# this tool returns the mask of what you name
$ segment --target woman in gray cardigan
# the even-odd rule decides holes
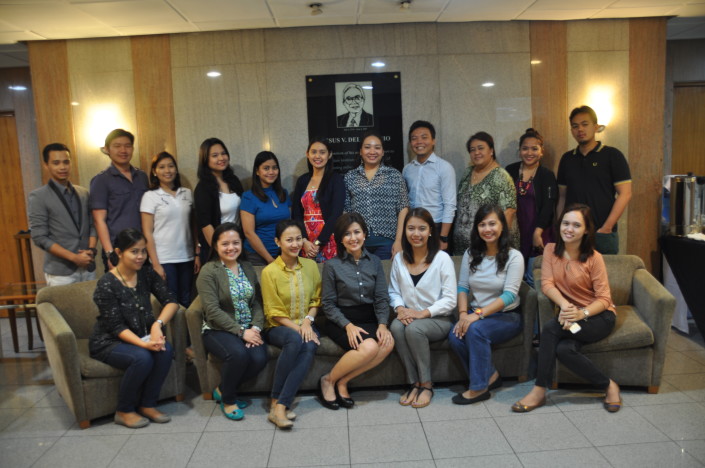
[[[226,417],[233,420],[243,420],[246,402],[237,399],[237,389],[241,383],[257,375],[265,367],[267,360],[266,348],[260,333],[264,323],[260,286],[256,275],[251,265],[246,262],[239,262],[242,251],[242,235],[235,223],[224,223],[215,229],[212,239],[213,248],[208,263],[202,268],[197,281],[197,286],[204,310],[203,339],[206,350],[223,361],[221,383],[213,392],[213,399],[220,403],[221,409]]]

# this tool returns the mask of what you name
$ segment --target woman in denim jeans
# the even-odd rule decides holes
[[[476,403],[490,398],[490,391],[501,386],[502,380],[492,363],[491,345],[509,340],[521,331],[521,319],[518,293],[524,272],[524,261],[519,251],[509,247],[510,235],[505,215],[499,206],[485,205],[479,208],[475,216],[470,241],[470,248],[464,252],[458,283],[458,303],[459,319],[449,334],[450,345],[460,358],[470,378],[469,389],[452,397],[453,403],[463,405]]]
[[[321,278],[316,261],[298,256],[303,246],[303,234],[304,230],[299,221],[293,220],[283,220],[276,225],[275,240],[282,253],[262,271],[261,278],[264,307],[267,322],[264,337],[270,343],[282,349],[275,370],[268,420],[281,429],[288,429],[292,427],[295,414],[290,411],[296,393],[311,365],[317,348],[320,343],[314,321],[321,302]]]

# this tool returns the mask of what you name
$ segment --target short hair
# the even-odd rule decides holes
[[[222,234],[229,231],[233,231],[237,232],[243,245],[244,243],[244,235],[239,224],[231,222],[226,222],[216,227],[213,233],[211,241],[211,247],[208,259],[209,262],[219,260],[219,257],[216,246],[219,238]],[[239,254],[238,260],[247,260],[246,251],[242,244],[240,256]]]
[[[402,236],[402,250],[404,259],[410,264],[414,262],[413,248],[406,235],[406,226],[411,218],[415,217],[420,219],[429,225],[429,231],[430,235],[427,242],[427,254],[425,259],[425,263],[430,265],[440,248],[440,240],[436,230],[436,226],[432,216],[429,211],[421,207],[417,207],[410,210],[408,210],[403,222],[403,226],[404,232]]]
[[[280,240],[285,230],[291,227],[295,227],[299,229],[303,237],[306,237],[306,230],[302,224],[299,220],[291,219],[283,219],[285,220],[280,220],[277,224],[275,228],[275,238]]]
[[[147,240],[140,230],[133,228],[127,228],[118,233],[115,238],[113,244],[114,251],[110,254],[109,258],[111,265],[117,266],[119,262],[119,257],[115,250],[119,249],[122,253],[123,252],[142,240]]]
[[[176,174],[174,180],[174,188],[178,188],[181,187],[180,175],[178,170],[178,166],[176,160],[173,155],[165,151],[163,151],[154,156],[151,162],[149,173],[150,190],[157,190],[160,186],[160,182],[155,173],[156,168],[160,161],[168,158],[172,160],[176,170]]]
[[[483,238],[479,235],[479,224],[489,215],[495,213],[502,225],[502,232],[498,240],[498,253],[495,255],[498,273],[504,270],[509,259],[510,241],[510,234],[508,225],[503,210],[497,205],[492,205],[488,204],[480,207],[475,214],[471,236],[470,249],[471,258],[470,269],[474,274],[485,256],[487,251],[487,245]]]
[[[492,156],[496,161],[496,156],[494,148],[494,142],[493,138],[488,132],[481,131],[474,134],[467,140],[466,144],[466,148],[469,154],[470,152],[471,142],[475,140],[485,142],[492,151]]]
[[[519,146],[521,147],[524,141],[525,140],[529,138],[535,138],[539,143],[539,147],[540,145],[543,149],[544,143],[544,142],[543,138],[538,131],[533,128],[528,128],[522,136],[520,137],[519,142]]]
[[[345,95],[350,89],[354,88],[360,92],[363,100],[366,98],[364,91],[360,86],[354,83],[348,83],[343,90],[342,95],[342,102],[345,102]]]
[[[596,113],[592,108],[586,105],[582,105],[582,106],[574,108],[571,112],[569,118],[570,123],[576,115],[584,113],[589,115],[594,124],[597,124],[598,120]]]
[[[594,253],[595,224],[592,216],[591,209],[586,204],[574,203],[565,208],[558,219],[558,235],[556,241],[556,246],[553,253],[559,258],[562,258],[565,251],[565,244],[560,233],[560,226],[565,215],[570,212],[577,211],[581,213],[584,219],[585,228],[585,232],[579,246],[579,261],[582,263],[586,262]]]
[[[363,216],[359,213],[355,212],[347,212],[349,213],[344,213],[336,220],[334,231],[334,237],[337,247],[337,256],[342,259],[346,253],[346,250],[343,244],[343,240],[345,233],[353,223],[358,223],[363,231],[365,237],[366,239],[369,233],[368,228]]]
[[[432,139],[435,139],[436,135],[436,131],[434,126],[430,122],[421,120],[417,120],[411,125],[409,129],[408,136],[409,140],[411,140],[412,132],[419,128],[427,128],[431,134]]]
[[[61,143],[50,143],[43,148],[42,154],[44,163],[48,163],[49,157],[49,153],[53,151],[67,151],[70,156],[70,151],[67,146]]]
[[[132,133],[126,130],[122,129],[114,129],[109,133],[105,139],[105,147],[108,148],[114,139],[122,137],[126,137],[130,140],[131,144],[134,144],[135,137]]]

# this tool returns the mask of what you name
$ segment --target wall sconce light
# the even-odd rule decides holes
[[[125,119],[121,116],[118,108],[114,105],[99,105],[91,108],[88,112],[90,125],[86,128],[85,139],[91,147],[96,147],[101,148],[104,144],[106,135],[115,128],[127,128]]]
[[[308,5],[311,10],[311,15],[314,16],[321,15],[323,12],[321,3],[312,3]]]
[[[605,85],[599,85],[591,88],[588,93],[587,104],[594,109],[597,115],[599,124],[598,132],[602,132],[611,122],[615,112],[614,106],[612,100],[614,93],[613,89],[609,86]]]
[[[402,0],[399,4],[400,6],[400,10],[405,11],[409,11],[409,10],[411,6],[411,0]]]

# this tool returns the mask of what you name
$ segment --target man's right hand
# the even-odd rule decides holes
[[[93,254],[91,250],[79,250],[78,253],[74,254],[73,262],[80,268],[86,268],[93,260]]]

